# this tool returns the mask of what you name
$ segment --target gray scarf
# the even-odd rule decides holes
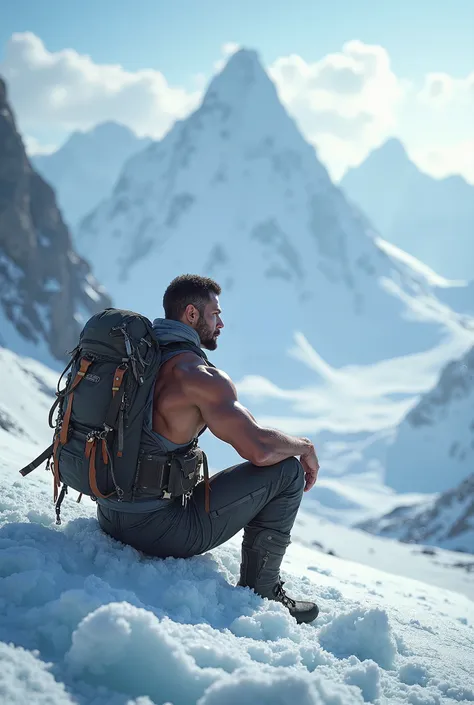
[[[192,343],[200,348],[201,344],[198,333],[191,327],[179,321],[169,319],[157,318],[153,321],[153,329],[158,340],[163,344],[183,341]]]

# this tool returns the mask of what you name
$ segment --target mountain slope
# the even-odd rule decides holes
[[[455,486],[471,473],[474,467],[474,346],[460,359],[450,363],[443,369],[437,385],[429,392],[423,395],[419,402],[408,414],[399,427],[393,443],[388,449],[385,482],[399,492],[437,492],[447,490]]]
[[[458,175],[438,180],[420,171],[410,160],[402,144],[397,139],[391,139],[369,155],[360,166],[349,170],[340,183],[343,190],[367,215],[382,237],[413,255],[436,271],[452,279],[472,279],[474,260],[474,188]]]
[[[31,355],[51,364],[60,359],[76,344],[80,324],[94,312],[110,304],[109,298],[93,276],[86,260],[78,256],[72,246],[69,232],[56,205],[53,190],[31,167],[7,100],[5,83],[0,79],[0,345],[10,347],[18,352]]]
[[[2,372],[2,382],[0,394],[0,460],[7,467],[18,465],[18,469],[29,462],[51,443],[52,431],[48,425],[48,415],[55,398],[56,387],[59,375],[36,360],[20,356],[8,349],[0,347],[0,368]],[[40,468],[36,473],[45,474]]]
[[[473,338],[472,322],[465,321],[438,300],[424,274],[414,270],[400,273],[398,264],[374,241],[369,224],[334,185],[278,99],[277,93],[254,52],[243,50],[233,55],[222,72],[213,79],[200,107],[189,118],[176,124],[164,139],[129,160],[111,196],[81,223],[77,239],[81,251],[91,253],[99,275],[120,305],[137,308],[152,316],[161,314],[161,294],[173,276],[188,271],[214,276],[223,286],[222,302],[226,326],[215,361],[226,363],[233,375],[263,374],[282,384],[301,384],[309,375],[323,373],[326,359],[336,367],[347,364],[368,364],[383,358],[414,353],[438,345],[449,345],[448,358],[465,350]]]
[[[35,156],[31,160],[33,165],[43,177],[55,190],[60,208],[66,221],[70,226],[74,226],[105,197],[110,193],[124,164],[131,155],[141,150],[152,141],[148,138],[138,138],[128,127],[107,121],[86,132],[76,132],[71,135],[62,147],[52,154]]]
[[[360,523],[358,527],[371,533],[399,539],[404,542],[426,544],[463,552],[474,553],[474,473],[472,473],[456,487],[442,493],[436,499],[427,501],[417,505],[407,506],[400,506],[380,518],[373,519]]]

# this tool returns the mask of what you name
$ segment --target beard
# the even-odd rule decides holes
[[[199,336],[202,347],[208,350],[212,351],[217,348],[217,338],[219,334],[216,330],[213,332],[211,328],[202,320],[200,320],[197,325],[195,329]]]

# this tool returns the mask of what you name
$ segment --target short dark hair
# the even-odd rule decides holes
[[[192,304],[202,313],[205,304],[209,302],[211,292],[219,296],[221,292],[221,288],[219,284],[210,278],[197,275],[187,274],[177,277],[170,283],[165,292],[163,298],[163,305],[166,319],[180,320],[188,305]]]

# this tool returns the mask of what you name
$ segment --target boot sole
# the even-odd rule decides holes
[[[307,623],[313,622],[319,615],[319,609],[317,605],[315,605],[314,608],[303,613],[297,613],[295,614],[290,611],[290,614],[294,617],[298,624]]]

